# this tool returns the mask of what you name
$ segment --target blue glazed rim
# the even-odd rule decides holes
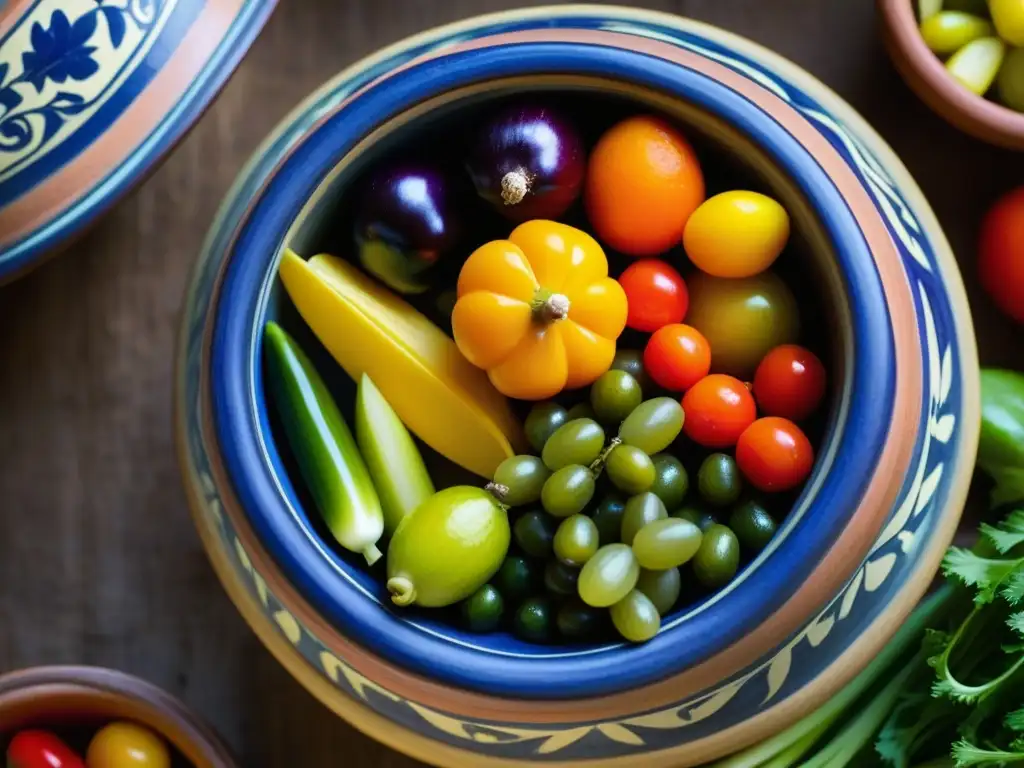
[[[45,222],[0,252],[0,285],[31,269],[40,259],[84,231],[149,174],[187,134],[226,84],[275,9],[278,0],[247,0],[246,4],[202,71],[168,114],[134,152],[58,216]],[[89,123],[70,136],[58,152],[62,160],[67,163],[88,147],[101,133],[95,121],[103,115],[112,121],[129,106],[160,70],[147,61],[122,85],[120,90]],[[177,19],[171,29],[181,34],[172,44],[166,44],[166,29],[151,53],[162,60],[172,57],[181,39],[191,28],[191,19]],[[46,177],[23,171],[13,178],[31,177],[30,189],[58,170],[48,165]],[[135,93],[125,93],[130,88],[139,88]]]
[[[890,322],[881,282],[865,240],[847,204],[812,156],[774,120],[743,96],[700,73],[646,54],[594,45],[569,43],[520,43],[487,51],[456,53],[396,73],[321,122],[287,156],[255,200],[231,248],[214,314],[210,380],[214,427],[231,484],[257,536],[287,580],[333,626],[374,653],[415,672],[461,687],[499,695],[544,699],[596,696],[639,687],[690,668],[743,637],[785,603],[806,579],[857,508],[886,439],[895,391],[895,361]],[[843,468],[824,477],[808,511],[778,549],[757,566],[757,578],[743,582],[724,602],[672,627],[644,645],[552,657],[508,656],[467,648],[425,632],[381,606],[365,590],[337,574],[348,566],[331,553],[324,557],[319,538],[294,511],[302,508],[271,439],[262,397],[260,344],[267,290],[286,231],[324,177],[360,139],[390,117],[438,93],[497,78],[556,73],[593,76],[629,82],[679,97],[713,114],[755,142],[803,193],[832,244],[853,317],[852,399],[846,421],[833,432],[840,444],[832,464]],[[856,365],[857,360],[872,360],[872,366]]]

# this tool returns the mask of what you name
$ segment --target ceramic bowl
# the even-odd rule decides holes
[[[877,0],[886,46],[897,69],[908,84],[929,107],[958,129],[994,145],[1024,151],[1024,115],[968,90],[950,76],[940,59],[926,46],[920,33],[914,3],[910,0]]]
[[[13,279],[83,230],[149,172],[195,122],[232,73],[274,7],[273,0],[8,0],[0,5],[0,284]]]
[[[5,737],[27,728],[54,729],[84,727],[100,727],[112,721],[127,720],[143,725],[161,736],[195,768],[236,768],[237,762],[218,736],[181,703],[160,689],[142,680],[116,671],[96,667],[56,666],[32,668],[0,676],[0,737]]]
[[[185,303],[177,372],[176,403],[180,459],[198,527],[215,567],[236,605],[283,664],[328,706],[378,738],[425,761],[443,765],[522,765],[537,761],[591,765],[691,766],[742,747],[787,724],[834,692],[878,650],[928,586],[962,509],[977,440],[977,360],[967,303],[948,244],[915,184],[895,156],[851,108],[797,67],[738,37],[678,17],[603,6],[566,6],[478,18],[406,40],[346,70],[303,103],[264,144],[229,194],[205,244]],[[301,333],[276,283],[276,264],[285,245],[308,257],[323,245],[348,181],[398,138],[504,93],[555,89],[667,112],[710,151],[731,159],[782,201],[793,215],[795,240],[816,286],[833,351],[833,408],[814,474],[772,546],[717,597],[668,616],[658,637],[646,645],[552,648],[526,645],[504,635],[468,636],[423,615],[400,616],[388,608],[380,585],[324,542],[284,469],[263,403],[259,347],[263,322],[274,317]]]

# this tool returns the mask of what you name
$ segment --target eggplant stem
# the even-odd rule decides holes
[[[406,606],[412,604],[415,600],[417,594],[414,586],[408,578],[400,576],[390,578],[387,582],[387,588],[392,598],[392,602],[399,606]]]
[[[509,172],[504,175],[500,183],[502,200],[507,205],[515,205],[521,203],[530,191],[531,181],[529,176],[524,169],[520,168]]]

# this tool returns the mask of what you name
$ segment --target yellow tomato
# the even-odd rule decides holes
[[[768,268],[779,255],[787,243],[790,231],[789,217],[785,209],[773,199],[755,192],[738,190],[721,193],[710,198],[700,205],[688,220],[683,236],[683,246],[691,261],[704,272],[719,277],[737,278],[753,276]]]
[[[120,722],[110,724],[97,733],[90,743],[87,754],[87,768],[169,768],[171,764],[170,754],[167,747],[161,739],[149,730],[133,723]]]
[[[1024,46],[1024,0],[989,0],[989,10],[999,36],[1008,44],[1014,46]]]
[[[796,342],[799,335],[798,305],[791,291],[776,274],[767,272],[751,277],[735,279],[720,278],[697,272],[687,280],[691,301],[685,321],[704,335],[711,348],[711,371],[730,374],[747,381],[765,354],[779,344]]]

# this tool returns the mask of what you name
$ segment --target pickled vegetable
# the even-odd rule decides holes
[[[627,545],[632,545],[635,537],[642,528],[653,522],[667,517],[667,512],[662,500],[652,493],[648,492],[631,497],[627,502],[622,516],[621,535],[621,542]]]
[[[683,408],[677,400],[667,397],[658,397],[643,402],[623,421],[618,433],[623,442],[636,447],[649,455],[653,455],[662,451],[674,441],[682,429],[684,417]]]
[[[587,562],[597,551],[599,544],[599,532],[595,523],[587,516],[576,514],[565,519],[559,526],[554,539],[554,554],[562,562],[569,565],[580,566]]]
[[[708,503],[715,506],[727,506],[734,503],[739,497],[742,490],[742,481],[739,469],[736,462],[731,456],[721,453],[715,453],[708,456],[702,463],[698,472],[698,487],[702,497]]]
[[[734,577],[738,569],[740,554],[739,542],[734,532],[724,525],[714,524],[704,533],[700,547],[691,562],[694,575],[705,586],[712,589],[722,587]]]
[[[1003,104],[1013,110],[1024,112],[1024,48],[1013,48],[1007,54],[998,74],[997,83],[998,94]]]
[[[494,578],[494,584],[505,600],[511,603],[516,603],[539,591],[541,581],[539,567],[520,556],[509,556],[504,561]]]
[[[541,499],[542,505],[548,513],[557,517],[567,517],[581,512],[592,499],[596,486],[594,475],[587,467],[571,463],[554,472],[542,488]]]
[[[678,599],[681,591],[681,577],[679,569],[675,567],[663,570],[641,570],[635,589],[648,597],[654,605],[660,615],[664,616],[671,611]]]
[[[921,24],[920,31],[925,44],[936,54],[945,55],[953,53],[973,40],[994,34],[992,24],[985,19],[971,14],[955,11],[943,11],[936,14]]]
[[[545,558],[550,557],[553,551],[553,543],[555,532],[558,526],[557,520],[547,513],[538,510],[525,513],[517,520],[513,528],[513,535],[518,545],[527,555],[537,558]]]
[[[631,548],[624,544],[619,543],[603,546],[584,566],[580,573],[578,583],[579,596],[586,604],[597,608],[608,607],[622,600],[635,586],[639,577],[639,565]]]
[[[646,491],[652,486],[656,478],[656,471],[652,459],[642,450],[631,445],[621,444],[614,447],[607,456],[605,464],[605,470],[609,478],[615,486],[625,493],[632,495]]]
[[[989,0],[989,11],[999,36],[1010,45],[1018,47],[1024,46],[1024,5],[1018,0]]]
[[[760,552],[769,542],[776,532],[776,523],[766,508],[756,500],[749,500],[735,507],[729,518],[729,526],[736,535],[743,549],[752,553]]]
[[[687,471],[676,457],[666,453],[661,453],[651,457],[655,471],[655,479],[649,490],[660,498],[667,509],[675,509],[680,506],[689,489],[689,480]]]
[[[698,526],[688,520],[680,518],[667,518],[654,521],[644,526],[636,535],[632,543],[632,548],[641,567],[650,570],[663,570],[679,566],[693,558],[700,547],[702,539],[702,534]]]
[[[527,439],[534,450],[541,453],[548,439],[555,431],[569,421],[568,413],[563,407],[553,402],[542,402],[534,405],[529,412],[524,423],[524,429]]]
[[[640,386],[634,377],[625,371],[609,370],[598,378],[590,388],[590,402],[596,416],[604,424],[617,427],[642,401],[642,394]]]
[[[646,371],[643,361],[643,350],[619,349],[616,353],[611,366],[611,370],[620,370],[630,374],[639,385],[642,392],[651,393],[653,385]]]
[[[601,499],[591,518],[597,527],[599,534],[599,547],[608,544],[618,542],[621,536],[622,520],[625,507],[625,501],[617,495],[609,494]]]
[[[633,590],[624,598],[610,608],[610,616],[616,629],[623,638],[632,642],[644,642],[655,636],[660,628],[661,618],[652,601],[644,594],[638,590]]]
[[[717,522],[715,516],[708,510],[696,505],[687,505],[672,513],[672,517],[682,518],[690,521],[697,525],[702,532],[706,532],[709,527]]]
[[[509,458],[502,462],[495,471],[493,481],[501,490],[500,500],[508,506],[519,506],[539,500],[542,488],[551,473],[540,458],[530,455],[518,455]]]
[[[504,608],[504,601],[499,591],[493,586],[488,584],[483,586],[461,604],[461,610],[463,621],[471,631],[482,633],[490,632],[496,629],[500,623]]]
[[[570,408],[567,413],[568,421],[579,419],[587,419],[596,420],[596,416],[589,402],[580,402]]]
[[[579,418],[568,422],[556,430],[548,439],[543,448],[542,455],[544,464],[553,471],[572,464],[588,465],[599,457],[604,447],[605,437],[604,431],[596,421],[588,418]]]
[[[560,635],[568,640],[581,641],[593,641],[597,635],[601,632],[605,619],[603,612],[586,605],[578,597],[568,601],[560,607],[556,617],[556,624]]]
[[[573,596],[577,594],[577,588],[579,569],[553,559],[547,564],[544,574],[544,584],[549,593],[559,597]]]
[[[957,51],[946,63],[947,71],[967,89],[978,95],[984,95],[990,88],[999,70],[1004,58],[1006,47],[1002,40],[996,37],[984,37],[972,41]]]
[[[552,634],[553,620],[553,610],[550,602],[547,598],[536,597],[522,603],[515,615],[514,628],[516,634],[523,639],[534,642],[546,642]]]

